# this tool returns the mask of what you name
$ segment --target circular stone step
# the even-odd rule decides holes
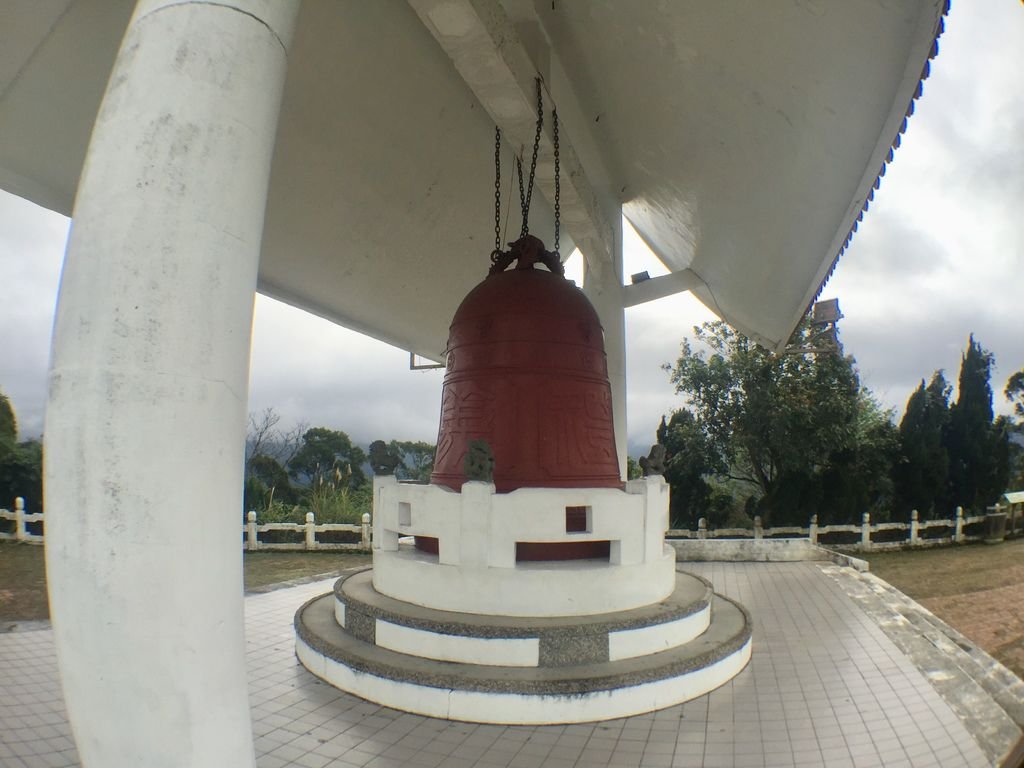
[[[341,689],[380,704],[423,715],[475,722],[511,724],[549,724],[593,721],[635,715],[687,701],[715,689],[739,673],[750,659],[750,617],[742,607],[716,594],[711,610],[711,622],[706,632],[685,645],[649,655],[614,661],[546,667],[496,666],[439,661],[400,653],[358,639],[335,622],[335,596],[329,593],[305,604],[296,614],[296,653],[301,663],[316,676]]]
[[[551,667],[612,661],[655,653],[687,643],[704,632],[710,623],[712,590],[708,581],[677,571],[675,591],[665,601],[641,608],[591,616],[529,618],[484,616],[430,609],[381,595],[373,588],[370,568],[340,578],[335,586],[335,621],[357,639],[405,654],[447,661],[500,666]]]

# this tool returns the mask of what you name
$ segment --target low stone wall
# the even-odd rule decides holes
[[[830,562],[854,568],[859,571],[868,571],[868,565],[866,561],[813,544],[806,538],[787,538],[781,539],[672,539],[666,541],[676,549],[678,562],[698,562],[713,561],[742,562],[778,562],[817,561]]]

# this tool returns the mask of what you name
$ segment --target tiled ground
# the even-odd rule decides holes
[[[601,723],[550,727],[507,727],[448,722],[403,713],[367,703],[322,684],[298,665],[293,654],[292,614],[303,601],[330,588],[327,581],[246,598],[251,698],[259,768],[345,766],[388,768],[400,766],[559,768],[602,766],[886,766],[981,766],[990,764],[969,733],[920,672],[816,563],[692,563],[691,570],[713,580],[716,590],[742,601],[755,616],[753,662],[732,682],[705,697],[657,713]],[[77,765],[57,680],[51,632],[47,630],[0,635],[0,767]]]

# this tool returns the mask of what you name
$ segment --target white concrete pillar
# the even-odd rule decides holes
[[[590,260],[585,259],[583,290],[595,308],[604,332],[604,341],[612,400],[616,444],[621,478],[626,479],[627,450],[625,315],[624,311],[622,281],[623,277],[622,230],[621,214],[615,217],[614,252],[614,264],[603,262],[593,265]]]
[[[220,0],[216,3],[175,0],[140,0],[125,35],[96,120],[76,200],[54,331],[46,424],[47,567],[55,640],[67,709],[83,766],[212,767],[254,765],[245,664],[242,563],[237,520],[241,507],[251,322],[270,163],[297,0]]]
[[[492,506],[495,489],[492,483],[465,482],[459,496],[459,516],[458,551],[452,553],[451,564],[475,568],[488,568],[491,542],[491,534]]]
[[[27,540],[27,532],[25,516],[25,505],[24,498],[19,496],[15,498],[14,502],[15,530],[15,540],[21,542]]]
[[[361,517],[361,547],[365,550],[370,550],[372,542],[371,537],[371,517],[370,513],[363,513]]]
[[[304,545],[306,550],[315,550],[317,545],[315,533],[315,516],[313,512],[307,512],[305,516],[304,539]]]

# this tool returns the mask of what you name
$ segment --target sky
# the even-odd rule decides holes
[[[839,299],[844,318],[839,325],[844,351],[856,358],[862,381],[898,419],[913,388],[939,368],[954,385],[969,333],[996,357],[992,381],[996,413],[1011,412],[1001,393],[1007,377],[1024,367],[1024,87],[1024,4],[1002,0],[960,0],[953,4],[937,56],[903,141],[857,234],[822,296]],[[250,411],[273,407],[286,427],[298,422],[344,430],[363,446],[376,439],[436,440],[442,371],[410,371],[408,354],[268,298],[257,295],[252,347]],[[12,398],[23,440],[42,432],[50,335],[69,220],[0,191],[0,391]],[[661,366],[678,358],[680,341],[713,315],[686,293],[627,310],[627,412],[630,455],[646,453],[661,415],[683,405]],[[627,227],[624,250],[626,275],[647,269],[653,277],[666,271]],[[579,276],[578,264],[569,263],[568,274]]]

